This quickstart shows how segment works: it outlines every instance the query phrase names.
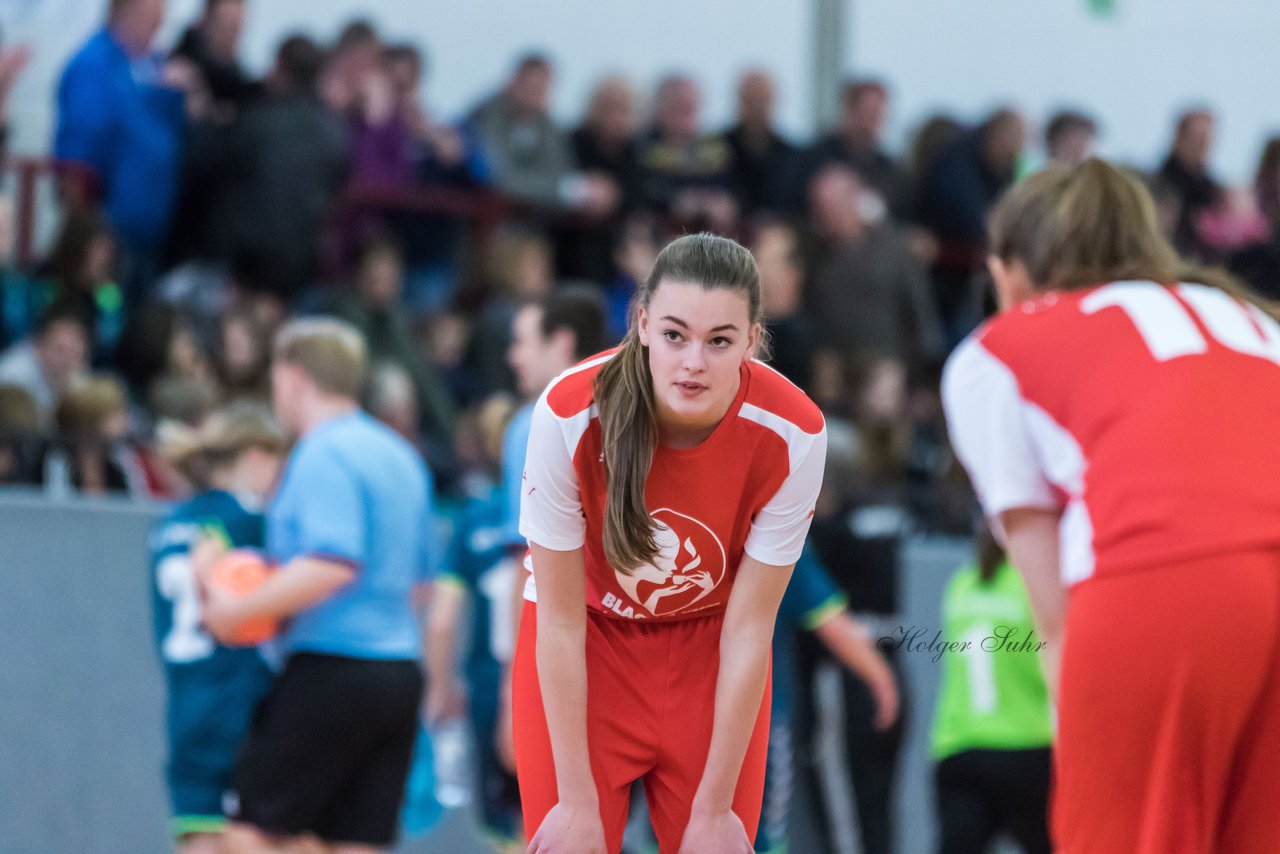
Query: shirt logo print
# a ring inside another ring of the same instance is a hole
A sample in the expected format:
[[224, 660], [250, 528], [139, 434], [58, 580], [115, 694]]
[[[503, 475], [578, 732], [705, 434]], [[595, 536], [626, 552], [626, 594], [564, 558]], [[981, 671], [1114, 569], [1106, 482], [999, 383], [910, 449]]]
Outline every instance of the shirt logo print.
[[652, 511], [658, 552], [652, 562], [638, 567], [630, 576], [615, 572], [616, 579], [629, 598], [651, 615], [657, 617], [693, 610], [715, 590], [725, 577], [727, 561], [723, 545], [714, 532], [701, 521], [668, 508]]

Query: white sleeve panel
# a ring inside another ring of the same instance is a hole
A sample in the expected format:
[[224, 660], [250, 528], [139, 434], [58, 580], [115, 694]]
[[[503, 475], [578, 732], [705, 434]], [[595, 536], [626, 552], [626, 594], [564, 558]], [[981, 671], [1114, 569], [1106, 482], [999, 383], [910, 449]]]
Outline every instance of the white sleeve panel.
[[1032, 408], [1022, 397], [1014, 373], [971, 336], [961, 344], [947, 361], [942, 380], [942, 397], [951, 443], [968, 473], [986, 514], [993, 518], [1007, 510], [1023, 507], [1059, 508], [1063, 505], [1051, 487], [1046, 471], [1038, 454], [1031, 424]]
[[590, 410], [568, 419], [559, 419], [552, 411], [544, 394], [534, 407], [521, 492], [519, 533], [530, 542], [551, 550], [568, 551], [584, 546], [586, 525], [580, 494], [577, 474], [573, 465], [573, 454], [590, 418]]
[[819, 434], [807, 434], [797, 428], [791, 429], [786, 437], [791, 463], [790, 473], [774, 495], [754, 518], [744, 547], [746, 553], [762, 563], [778, 566], [790, 566], [796, 562], [801, 554], [814, 512], [814, 508], [822, 483], [826, 457], [827, 435], [825, 424]]

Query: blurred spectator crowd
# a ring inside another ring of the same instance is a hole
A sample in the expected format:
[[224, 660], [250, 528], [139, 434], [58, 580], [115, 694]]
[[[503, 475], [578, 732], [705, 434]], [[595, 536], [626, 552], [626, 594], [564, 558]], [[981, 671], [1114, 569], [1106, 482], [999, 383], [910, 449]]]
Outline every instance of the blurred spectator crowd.
[[[519, 395], [507, 356], [517, 308], [567, 285], [593, 288], [604, 306], [614, 341], [625, 329], [630, 296], [671, 236], [704, 229], [733, 236], [753, 249], [762, 271], [772, 362], [823, 406], [847, 458], [845, 501], [897, 507], [918, 529], [969, 531], [968, 505], [946, 446], [936, 395], [937, 374], [948, 350], [989, 312], [983, 248], [985, 213], [1004, 187], [1047, 162], [1077, 163], [1089, 155], [1098, 128], [1088, 115], [1070, 110], [1048, 118], [1041, 145], [1031, 146], [1028, 119], [1008, 108], [972, 126], [942, 113], [923, 120], [905, 152], [889, 151], [883, 140], [893, 92], [881, 80], [855, 79], [843, 86], [837, 124], [806, 143], [787, 138], [774, 124], [774, 82], [763, 68], [743, 73], [737, 87], [737, 121], [728, 129], [705, 126], [698, 80], [672, 72], [648, 94], [620, 75], [599, 80], [576, 128], [562, 127], [549, 113], [555, 58], [534, 51], [515, 59], [507, 82], [454, 123], [431, 112], [423, 97], [427, 56], [363, 20], [348, 24], [332, 45], [294, 34], [283, 41], [265, 78], [251, 76], [238, 59], [247, 0], [207, 0], [202, 14], [172, 47], [155, 44], [165, 0], [106, 0], [106, 24], [67, 62], [57, 92], [57, 130], [50, 158], [57, 181], [62, 223], [48, 256], [25, 266], [15, 262], [13, 204], [0, 196], [0, 483], [42, 484], [49, 491], [176, 498], [186, 487], [158, 450], [172, 425], [196, 425], [216, 406], [235, 399], [268, 400], [271, 333], [289, 315], [335, 313], [365, 332], [374, 358], [366, 405], [423, 449], [446, 495], [461, 495], [470, 471], [487, 464], [480, 422], [486, 403]], [[1148, 174], [1163, 223], [1184, 253], [1230, 266], [1269, 297], [1280, 280], [1280, 137], [1266, 145], [1253, 188], [1227, 190], [1208, 170], [1215, 115], [1195, 108], [1178, 119], [1167, 158]], [[29, 53], [15, 46], [0, 52], [0, 159], [5, 100]]]

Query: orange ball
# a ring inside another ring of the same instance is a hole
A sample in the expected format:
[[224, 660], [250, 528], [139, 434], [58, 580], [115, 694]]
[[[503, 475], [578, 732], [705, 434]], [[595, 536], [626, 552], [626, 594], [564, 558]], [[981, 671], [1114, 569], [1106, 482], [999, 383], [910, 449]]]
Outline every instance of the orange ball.
[[[210, 579], [210, 586], [235, 596], [244, 596], [255, 590], [265, 582], [273, 570], [258, 552], [246, 549], [239, 549], [227, 553], [213, 566]], [[226, 643], [232, 646], [253, 646], [268, 640], [278, 632], [279, 624], [277, 620], [265, 617], [245, 621]]]

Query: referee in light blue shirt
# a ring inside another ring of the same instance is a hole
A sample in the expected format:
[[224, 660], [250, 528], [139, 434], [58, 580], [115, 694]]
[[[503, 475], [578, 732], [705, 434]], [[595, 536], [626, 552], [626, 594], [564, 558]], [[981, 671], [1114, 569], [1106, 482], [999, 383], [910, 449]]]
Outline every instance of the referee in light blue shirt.
[[237, 600], [210, 590], [204, 620], [215, 634], [228, 635], [245, 619], [270, 615], [287, 620], [271, 645], [283, 661], [283, 671], [259, 707], [236, 770], [230, 843], [235, 851], [265, 851], [307, 834], [347, 850], [377, 851], [393, 845], [416, 733], [423, 682], [418, 624], [412, 602], [412, 589], [428, 577], [434, 546], [430, 476], [420, 455], [405, 441], [358, 408], [366, 361], [364, 342], [354, 329], [332, 319], [292, 321], [278, 333], [272, 369], [273, 405], [283, 428], [298, 437], [267, 518], [267, 550], [278, 571], [251, 595]]

